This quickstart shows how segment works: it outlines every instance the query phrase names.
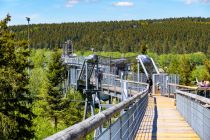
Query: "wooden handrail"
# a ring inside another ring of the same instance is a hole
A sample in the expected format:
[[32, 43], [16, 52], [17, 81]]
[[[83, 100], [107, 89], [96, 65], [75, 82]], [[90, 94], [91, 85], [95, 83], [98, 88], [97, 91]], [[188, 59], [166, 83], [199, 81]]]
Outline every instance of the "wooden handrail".
[[181, 88], [185, 88], [195, 90], [199, 89], [197, 88], [199, 87], [195, 87], [182, 85], [172, 83], [168, 83], [168, 85], [173, 86], [180, 87]]

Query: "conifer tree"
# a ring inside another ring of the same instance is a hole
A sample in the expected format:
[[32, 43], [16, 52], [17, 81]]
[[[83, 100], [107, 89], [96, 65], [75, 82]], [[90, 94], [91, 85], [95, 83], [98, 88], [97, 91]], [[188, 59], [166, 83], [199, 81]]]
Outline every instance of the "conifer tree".
[[57, 129], [58, 119], [61, 115], [63, 111], [64, 99], [64, 95], [62, 91], [62, 83], [64, 79], [64, 73], [65, 69], [63, 63], [62, 64], [61, 53], [57, 50], [51, 54], [51, 60], [48, 65], [48, 75], [47, 75], [49, 83], [48, 86], [47, 103], [48, 101], [48, 109], [47, 111], [49, 116], [53, 119], [54, 123], [55, 129]]
[[26, 69], [29, 65], [28, 61], [29, 53], [27, 46], [27, 41], [17, 41], [15, 38], [15, 34], [10, 31], [7, 25], [11, 18], [8, 14], [4, 20], [0, 21], [0, 139], [29, 139], [34, 137], [34, 133], [31, 128], [33, 115], [31, 107], [32, 101], [28, 88], [28, 80], [29, 82], [27, 71]]

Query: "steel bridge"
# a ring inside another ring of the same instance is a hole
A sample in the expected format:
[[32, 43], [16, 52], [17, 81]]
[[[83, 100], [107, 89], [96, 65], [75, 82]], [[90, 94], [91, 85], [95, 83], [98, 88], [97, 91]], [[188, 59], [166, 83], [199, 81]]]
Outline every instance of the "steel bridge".
[[[195, 94], [197, 90], [206, 91], [210, 90], [209, 88], [201, 89], [179, 85], [179, 76], [174, 74], [160, 73], [152, 58], [145, 55], [140, 55], [136, 57], [136, 62], [137, 70], [132, 70], [132, 65], [134, 61], [130, 61], [131, 58], [125, 58], [115, 59], [108, 57], [104, 57], [95, 55], [91, 55], [87, 57], [81, 57], [65, 54], [63, 57], [65, 63], [68, 69], [68, 77], [65, 85], [65, 89], [74, 88], [81, 91], [86, 96], [85, 101], [84, 120], [45, 139], [46, 140], [64, 140], [85, 139], [108, 140], [142, 140], [140, 139], [151, 140], [162, 139], [166, 140], [170, 139], [179, 140], [193, 140], [197, 139], [210, 140], [210, 99]], [[152, 86], [148, 81], [148, 79], [152, 79]], [[96, 104], [99, 112], [95, 113]], [[87, 116], [88, 112], [91, 112], [91, 116]]]

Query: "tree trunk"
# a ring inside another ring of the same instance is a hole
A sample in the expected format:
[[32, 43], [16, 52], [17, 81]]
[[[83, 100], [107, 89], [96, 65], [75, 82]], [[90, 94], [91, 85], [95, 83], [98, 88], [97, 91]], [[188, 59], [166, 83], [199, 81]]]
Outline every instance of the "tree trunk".
[[54, 118], [54, 126], [56, 127], [54, 127], [57, 132], [57, 126], [58, 120], [56, 116]]

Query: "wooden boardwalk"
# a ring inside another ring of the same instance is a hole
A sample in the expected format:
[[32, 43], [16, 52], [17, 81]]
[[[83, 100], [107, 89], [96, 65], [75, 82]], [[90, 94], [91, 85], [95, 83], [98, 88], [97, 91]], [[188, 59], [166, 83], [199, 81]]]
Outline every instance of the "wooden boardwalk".
[[149, 97], [149, 102], [147, 110], [142, 122], [137, 133], [135, 140], [197, 140], [201, 139], [198, 136], [179, 113], [176, 109], [176, 106], [174, 106], [174, 99], [166, 97], [160, 96], [152, 96], [154, 97]]

